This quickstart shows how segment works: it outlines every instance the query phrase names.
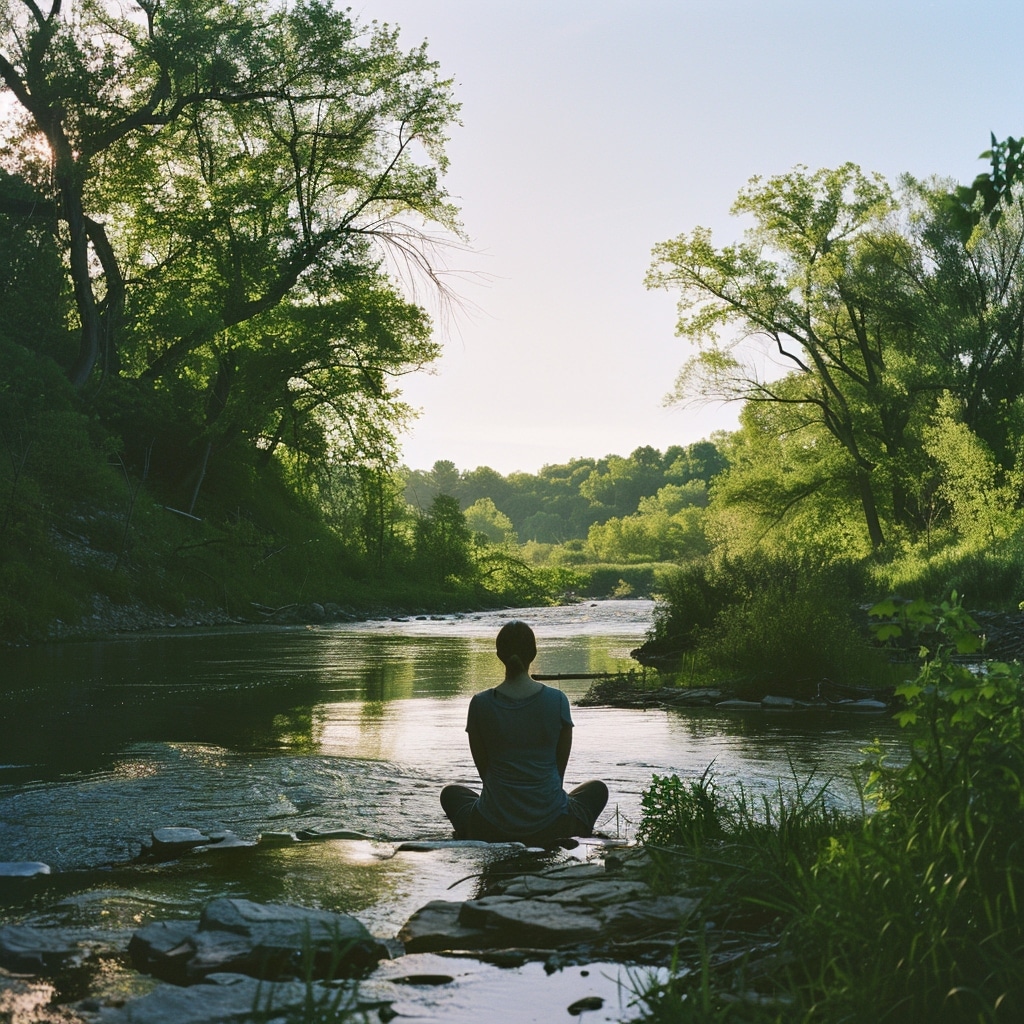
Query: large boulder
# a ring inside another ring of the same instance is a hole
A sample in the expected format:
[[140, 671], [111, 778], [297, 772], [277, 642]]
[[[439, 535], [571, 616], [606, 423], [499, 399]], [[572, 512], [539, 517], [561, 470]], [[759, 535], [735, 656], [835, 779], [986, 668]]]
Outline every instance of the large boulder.
[[214, 973], [229, 972], [260, 978], [346, 976], [364, 972], [388, 953], [357, 919], [346, 914], [279, 904], [261, 904], [242, 899], [221, 898], [206, 905], [198, 922], [153, 922], [134, 933], [128, 951], [136, 968], [177, 984], [193, 984]]

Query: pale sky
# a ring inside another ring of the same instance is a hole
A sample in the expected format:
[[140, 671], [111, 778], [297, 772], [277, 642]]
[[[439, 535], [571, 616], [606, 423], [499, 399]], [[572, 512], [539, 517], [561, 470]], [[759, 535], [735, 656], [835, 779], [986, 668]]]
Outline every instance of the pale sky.
[[438, 459], [450, 459], [463, 470], [486, 464], [505, 474], [583, 456], [626, 454], [640, 445], [688, 444], [736, 423], [736, 406], [665, 408], [662, 400], [691, 349], [674, 335], [674, 297], [642, 287], [652, 245], [702, 224], [723, 244], [743, 228], [727, 211], [750, 176], [782, 173], [801, 163], [813, 169], [851, 161], [893, 179], [902, 172], [970, 180], [986, 166], [977, 158], [990, 136], [1024, 135], [1024, 5], [1018, 0], [581, 0], [356, 0], [355, 15], [399, 25], [406, 49], [424, 40], [454, 84], [464, 126], [453, 129], [447, 187], [460, 204], [473, 252], [449, 255], [463, 307], [437, 326], [445, 351], [433, 374], [407, 377], [402, 390], [421, 415], [403, 441], [404, 462], [426, 470]]

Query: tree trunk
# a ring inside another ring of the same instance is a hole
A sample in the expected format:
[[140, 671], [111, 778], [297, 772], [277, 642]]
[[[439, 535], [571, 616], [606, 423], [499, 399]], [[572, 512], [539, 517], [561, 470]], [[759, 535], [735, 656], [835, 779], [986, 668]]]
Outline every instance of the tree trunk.
[[873, 549], [877, 549], [884, 544], [884, 537], [878, 514], [876, 502], [871, 485], [870, 475], [865, 470], [858, 468], [856, 474], [859, 493], [869, 534]]
[[80, 192], [76, 186], [77, 168], [69, 152], [66, 156], [58, 158], [57, 184], [60, 192], [62, 212], [68, 226], [70, 246], [69, 261], [75, 300], [81, 324], [79, 351], [69, 376], [74, 387], [79, 390], [85, 385], [100, 355], [102, 338], [99, 312], [97, 308], [89, 269], [88, 240]]

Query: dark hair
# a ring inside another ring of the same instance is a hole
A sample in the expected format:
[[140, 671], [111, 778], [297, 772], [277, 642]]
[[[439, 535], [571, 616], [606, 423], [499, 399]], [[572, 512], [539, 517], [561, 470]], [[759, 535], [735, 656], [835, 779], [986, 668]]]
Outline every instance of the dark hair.
[[496, 641], [497, 656], [506, 667], [515, 671], [525, 672], [536, 656], [537, 648], [535, 636], [531, 628], [524, 621], [514, 620], [505, 624], [498, 633]]

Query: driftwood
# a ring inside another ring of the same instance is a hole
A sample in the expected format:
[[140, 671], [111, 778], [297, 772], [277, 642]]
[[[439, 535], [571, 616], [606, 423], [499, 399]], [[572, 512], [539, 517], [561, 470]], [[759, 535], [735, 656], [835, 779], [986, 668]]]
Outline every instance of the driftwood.
[[583, 680], [595, 680], [613, 678], [617, 678], [623, 675], [623, 673], [610, 672], [600, 672], [598, 673], [568, 673], [546, 674], [532, 673], [532, 678], [538, 681]]

